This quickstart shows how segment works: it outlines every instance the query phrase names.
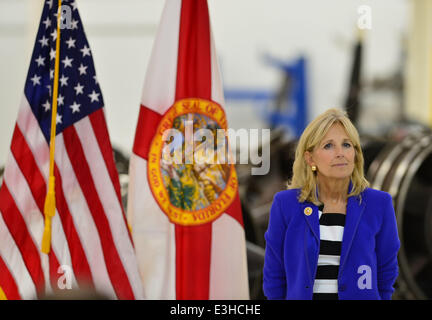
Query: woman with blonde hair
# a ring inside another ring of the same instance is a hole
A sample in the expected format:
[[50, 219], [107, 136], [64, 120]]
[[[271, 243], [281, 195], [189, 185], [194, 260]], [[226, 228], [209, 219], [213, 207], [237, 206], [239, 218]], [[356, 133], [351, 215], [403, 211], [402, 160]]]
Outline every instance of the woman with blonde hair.
[[286, 191], [277, 192], [271, 208], [268, 229], [265, 234], [266, 244], [263, 288], [267, 299], [389, 299], [394, 291], [393, 286], [398, 274], [397, 253], [400, 247], [394, 210], [390, 194], [369, 188], [363, 169], [364, 162], [358, 132], [345, 113], [337, 109], [329, 109], [311, 122], [304, 131], [298, 143], [293, 166], [293, 176]]

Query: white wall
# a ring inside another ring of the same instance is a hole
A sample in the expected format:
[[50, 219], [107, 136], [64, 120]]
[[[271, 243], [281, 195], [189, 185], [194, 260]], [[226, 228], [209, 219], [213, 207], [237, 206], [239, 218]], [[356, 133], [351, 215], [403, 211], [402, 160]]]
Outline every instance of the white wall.
[[[372, 11], [372, 29], [366, 33], [365, 65], [365, 77], [393, 73], [399, 61], [401, 33], [407, 28], [409, 8], [407, 0], [324, 0], [209, 0], [210, 14], [215, 42], [222, 68], [225, 85], [229, 87], [240, 87], [275, 90], [282, 74], [262, 61], [262, 54], [270, 54], [282, 59], [290, 59], [305, 53], [309, 63], [309, 101], [313, 117], [330, 106], [341, 106], [344, 100], [351, 61], [351, 46], [355, 37], [355, 29], [359, 14], [357, 10], [360, 5], [369, 5]], [[129, 153], [132, 145], [143, 81], [157, 26], [164, 4], [163, 0], [76, 0], [92, 51], [105, 103], [109, 129], [113, 144]], [[37, 29], [40, 17], [42, 0], [0, 0], [0, 166], [5, 163]], [[229, 124], [233, 128], [266, 126], [255, 114], [245, 112], [250, 106], [236, 106], [228, 103], [226, 107]]]

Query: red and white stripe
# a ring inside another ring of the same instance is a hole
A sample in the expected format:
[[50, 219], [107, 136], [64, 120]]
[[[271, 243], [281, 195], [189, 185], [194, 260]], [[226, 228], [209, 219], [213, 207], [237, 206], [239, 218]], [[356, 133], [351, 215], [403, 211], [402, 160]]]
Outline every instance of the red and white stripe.
[[55, 167], [56, 185], [56, 214], [52, 221], [52, 233], [51, 250], [49, 255], [41, 253], [41, 243], [44, 226], [43, 208], [46, 194], [49, 166], [49, 146], [44, 136], [25, 96], [21, 103], [0, 193], [0, 285], [8, 299], [33, 299], [60, 289], [58, 283], [66, 268], [60, 269], [62, 265], [71, 270], [72, 288], [92, 288], [109, 298], [132, 299], [140, 299], [144, 298], [134, 250], [121, 204], [119, 180], [114, 162], [103, 110], [102, 108], [69, 127], [56, 137]]
[[146, 297], [153, 299], [249, 299], [245, 237], [239, 197], [216, 221], [199, 226], [186, 227], [173, 224], [161, 210], [151, 192], [147, 178], [147, 160], [149, 147], [157, 126], [164, 113], [180, 98], [201, 98], [214, 101], [224, 107], [223, 90], [210, 25], [206, 0], [168, 0], [164, 9], [149, 64], [144, 85], [134, 147], [130, 162], [129, 175], [128, 219], [133, 231], [133, 237]]

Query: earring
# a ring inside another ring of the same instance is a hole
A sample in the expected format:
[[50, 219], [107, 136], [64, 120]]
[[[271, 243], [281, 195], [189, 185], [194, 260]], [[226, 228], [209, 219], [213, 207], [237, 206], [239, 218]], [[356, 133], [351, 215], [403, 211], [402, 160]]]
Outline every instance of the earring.
[[314, 173], [317, 169], [318, 168], [314, 165], [313, 166], [312, 164], [311, 169]]

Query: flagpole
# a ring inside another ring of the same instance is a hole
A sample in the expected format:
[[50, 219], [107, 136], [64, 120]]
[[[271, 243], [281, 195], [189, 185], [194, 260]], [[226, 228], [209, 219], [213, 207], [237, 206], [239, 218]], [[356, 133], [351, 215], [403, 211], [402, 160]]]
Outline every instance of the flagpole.
[[55, 187], [54, 164], [55, 146], [56, 128], [57, 106], [58, 86], [60, 51], [60, 32], [61, 10], [61, 0], [58, 0], [57, 21], [57, 28], [56, 49], [55, 64], [53, 86], [52, 109], [51, 119], [50, 142], [49, 176], [47, 193], [44, 206], [45, 222], [45, 226], [42, 240], [41, 251], [46, 254], [50, 253], [51, 241], [51, 221], [55, 214], [56, 207], [55, 198]]

